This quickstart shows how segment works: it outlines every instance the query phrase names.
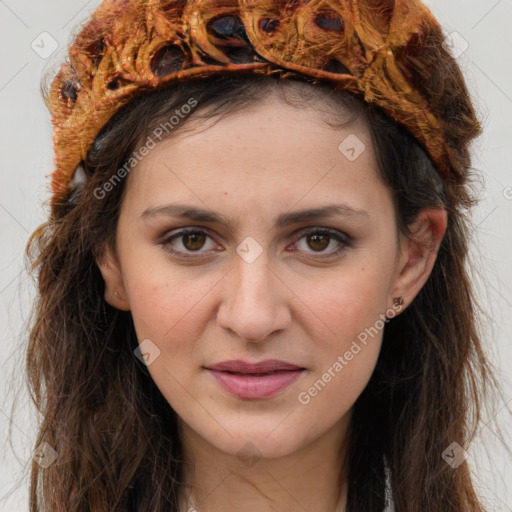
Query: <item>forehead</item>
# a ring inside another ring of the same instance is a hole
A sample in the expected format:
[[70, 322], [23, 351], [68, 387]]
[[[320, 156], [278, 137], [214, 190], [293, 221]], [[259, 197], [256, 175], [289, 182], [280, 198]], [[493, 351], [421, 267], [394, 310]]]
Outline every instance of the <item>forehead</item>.
[[192, 129], [177, 133], [157, 144], [140, 162], [129, 175], [125, 200], [140, 210], [151, 204], [188, 197], [195, 200], [196, 204], [214, 202], [218, 207], [228, 196], [230, 204], [237, 203], [263, 208], [275, 208], [281, 202], [289, 204], [310, 202], [320, 198], [326, 202], [341, 200], [369, 204], [387, 191], [378, 173], [375, 154], [368, 128], [359, 118], [342, 128], [333, 128], [323, 121], [323, 117], [333, 118], [333, 112], [327, 112], [325, 102], [312, 103], [306, 108], [299, 108], [285, 104], [274, 97], [269, 97], [262, 102], [213, 120], [192, 122]]

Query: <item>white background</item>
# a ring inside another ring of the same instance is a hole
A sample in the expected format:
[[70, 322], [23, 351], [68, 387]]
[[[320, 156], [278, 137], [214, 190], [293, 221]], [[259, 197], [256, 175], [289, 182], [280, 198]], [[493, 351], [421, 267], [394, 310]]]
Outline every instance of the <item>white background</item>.
[[[41, 202], [49, 197], [49, 174], [52, 169], [51, 125], [50, 118], [39, 92], [39, 83], [44, 69], [53, 62], [60, 61], [71, 33], [100, 2], [96, 0], [0, 0], [0, 181], [0, 225], [1, 229], [0, 262], [0, 511], [26, 511], [28, 507], [28, 482], [24, 475], [31, 457], [35, 435], [35, 416], [25, 389], [23, 372], [25, 331], [34, 286], [24, 270], [23, 253], [28, 236], [44, 219]], [[508, 446], [512, 447], [512, 420], [507, 408], [512, 408], [512, 388], [510, 374], [512, 359], [511, 329], [512, 325], [512, 246], [511, 242], [512, 208], [512, 167], [510, 153], [512, 146], [512, 0], [427, 0], [427, 4], [442, 24], [447, 35], [457, 31], [455, 49], [464, 50], [459, 59], [486, 131], [474, 145], [474, 166], [482, 172], [481, 202], [474, 212], [474, 222], [477, 227], [472, 250], [480, 300], [491, 317], [485, 327], [485, 349], [500, 372], [504, 395], [495, 405], [494, 416], [502, 427]], [[492, 512], [512, 512], [512, 486], [505, 483], [510, 480], [512, 460], [488, 427], [482, 425], [476, 441], [467, 451], [479, 493]], [[51, 50], [49, 37], [42, 32], [48, 32], [60, 46], [47, 60], [37, 54], [32, 47], [46, 37], [45, 51]], [[12, 444], [8, 443], [9, 420], [13, 404]]]

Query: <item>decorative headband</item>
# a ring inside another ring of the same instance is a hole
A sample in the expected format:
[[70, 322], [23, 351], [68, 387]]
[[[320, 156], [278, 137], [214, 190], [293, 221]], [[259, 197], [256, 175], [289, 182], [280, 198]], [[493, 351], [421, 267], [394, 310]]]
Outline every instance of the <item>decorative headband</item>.
[[315, 81], [327, 80], [337, 88], [346, 90], [381, 108], [397, 122], [405, 126], [427, 151], [444, 180], [460, 182], [464, 180], [466, 144], [482, 131], [472, 107], [460, 70], [454, 58], [445, 47], [443, 31], [429, 9], [417, 0], [104, 0], [78, 34], [69, 50], [69, 61], [63, 64], [53, 81], [46, 101], [51, 113], [54, 132], [55, 168], [51, 174], [52, 206], [67, 200], [70, 182], [85, 160], [98, 133], [114, 113], [140, 93], [185, 81], [189, 78], [246, 71], [268, 75], [279, 73], [282, 78], [294, 75], [306, 75]]

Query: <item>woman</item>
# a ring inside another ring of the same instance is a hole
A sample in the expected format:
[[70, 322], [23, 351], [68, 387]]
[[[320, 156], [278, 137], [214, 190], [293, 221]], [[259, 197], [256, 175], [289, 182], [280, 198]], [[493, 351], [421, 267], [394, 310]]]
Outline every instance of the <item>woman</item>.
[[31, 510], [315, 511], [478, 512], [485, 510], [476, 496], [466, 458], [485, 382], [493, 379], [479, 339], [472, 286], [465, 267], [469, 229], [464, 212], [472, 205], [469, 144], [481, 131], [459, 67], [443, 45], [443, 30], [420, 1], [129, 1], [105, 0], [78, 35], [46, 98], [55, 128], [56, 167], [52, 175], [51, 215], [29, 240], [40, 295], [26, 360], [34, 400], [43, 415], [36, 449], [44, 462], [32, 466]]

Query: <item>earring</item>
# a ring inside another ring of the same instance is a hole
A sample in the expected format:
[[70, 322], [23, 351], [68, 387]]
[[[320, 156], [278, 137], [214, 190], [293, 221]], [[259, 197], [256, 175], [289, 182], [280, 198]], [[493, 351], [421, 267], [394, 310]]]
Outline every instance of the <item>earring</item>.
[[114, 295], [119, 298], [120, 298], [120, 297], [117, 291], [114, 291]]
[[394, 305], [397, 305], [402, 306], [404, 303], [404, 301], [402, 297], [396, 297], [392, 300], [394, 301]]

